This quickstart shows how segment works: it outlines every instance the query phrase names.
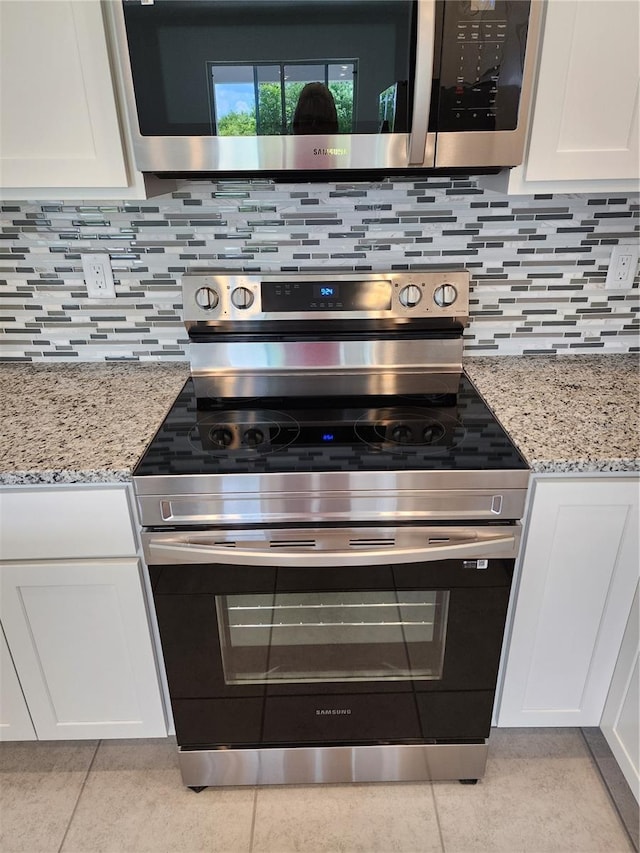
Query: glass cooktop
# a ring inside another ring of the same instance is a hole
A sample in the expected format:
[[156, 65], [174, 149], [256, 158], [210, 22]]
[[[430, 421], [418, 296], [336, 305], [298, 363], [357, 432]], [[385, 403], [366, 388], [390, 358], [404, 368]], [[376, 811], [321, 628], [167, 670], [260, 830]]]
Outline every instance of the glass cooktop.
[[462, 374], [456, 393], [396, 396], [222, 399], [197, 397], [192, 378], [188, 379], [173, 406], [133, 472], [135, 477], [147, 476], [338, 471], [467, 470], [527, 470], [527, 464], [469, 380]]

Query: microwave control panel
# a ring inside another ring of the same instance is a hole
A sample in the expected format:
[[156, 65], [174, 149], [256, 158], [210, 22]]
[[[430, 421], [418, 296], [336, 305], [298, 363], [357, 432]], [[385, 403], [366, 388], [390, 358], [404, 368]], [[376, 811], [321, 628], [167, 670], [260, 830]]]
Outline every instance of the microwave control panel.
[[516, 128], [524, 64], [524, 56], [530, 7], [530, 2], [509, 3], [504, 0], [460, 0], [444, 4], [443, 46], [440, 76], [438, 127], [444, 131], [483, 131], [512, 130]]

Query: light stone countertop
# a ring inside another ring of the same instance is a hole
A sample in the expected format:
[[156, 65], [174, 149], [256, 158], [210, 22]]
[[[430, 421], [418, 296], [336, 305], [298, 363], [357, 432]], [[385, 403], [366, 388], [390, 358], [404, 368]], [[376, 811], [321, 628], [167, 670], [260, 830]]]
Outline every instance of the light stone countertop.
[[534, 473], [640, 471], [640, 372], [638, 355], [624, 355], [526, 356], [475, 358], [464, 360], [465, 370], [524, 456]]
[[[0, 485], [67, 483], [109, 483], [129, 481], [134, 466], [169, 409], [189, 373], [188, 363], [56, 363], [0, 363]], [[588, 472], [640, 470], [640, 404], [638, 359], [635, 355], [583, 356], [559, 357], [494, 357], [465, 359], [465, 370], [525, 457], [534, 472]]]
[[66, 363], [49, 364], [41, 363], [0, 363], [0, 485], [63, 483], [109, 483], [130, 481], [133, 468], [165, 416], [189, 374], [188, 362], [142, 363]]

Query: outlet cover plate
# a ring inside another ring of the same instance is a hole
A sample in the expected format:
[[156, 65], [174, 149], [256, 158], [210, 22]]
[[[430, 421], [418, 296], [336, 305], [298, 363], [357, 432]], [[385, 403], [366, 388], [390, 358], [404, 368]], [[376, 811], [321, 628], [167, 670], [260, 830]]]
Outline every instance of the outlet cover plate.
[[96, 252], [94, 253], [85, 253], [81, 254], [81, 259], [87, 290], [88, 297], [92, 299], [111, 299], [116, 297], [114, 281], [109, 254]]
[[631, 288], [635, 277], [639, 254], [638, 246], [627, 244], [618, 244], [613, 247], [609, 264], [605, 285], [606, 289], [614, 289], [625, 290]]

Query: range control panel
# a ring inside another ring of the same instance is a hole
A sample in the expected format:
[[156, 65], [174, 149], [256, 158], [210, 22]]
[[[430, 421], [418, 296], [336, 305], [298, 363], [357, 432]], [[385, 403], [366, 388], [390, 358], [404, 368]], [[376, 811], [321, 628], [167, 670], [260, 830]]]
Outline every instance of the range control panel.
[[292, 274], [268, 275], [235, 273], [189, 274], [183, 278], [184, 322], [314, 319], [320, 316], [343, 319], [372, 319], [410, 317], [420, 318], [455, 317], [464, 319], [468, 317], [469, 274], [465, 271], [420, 272], [411, 273], [389, 273], [312, 275]]

